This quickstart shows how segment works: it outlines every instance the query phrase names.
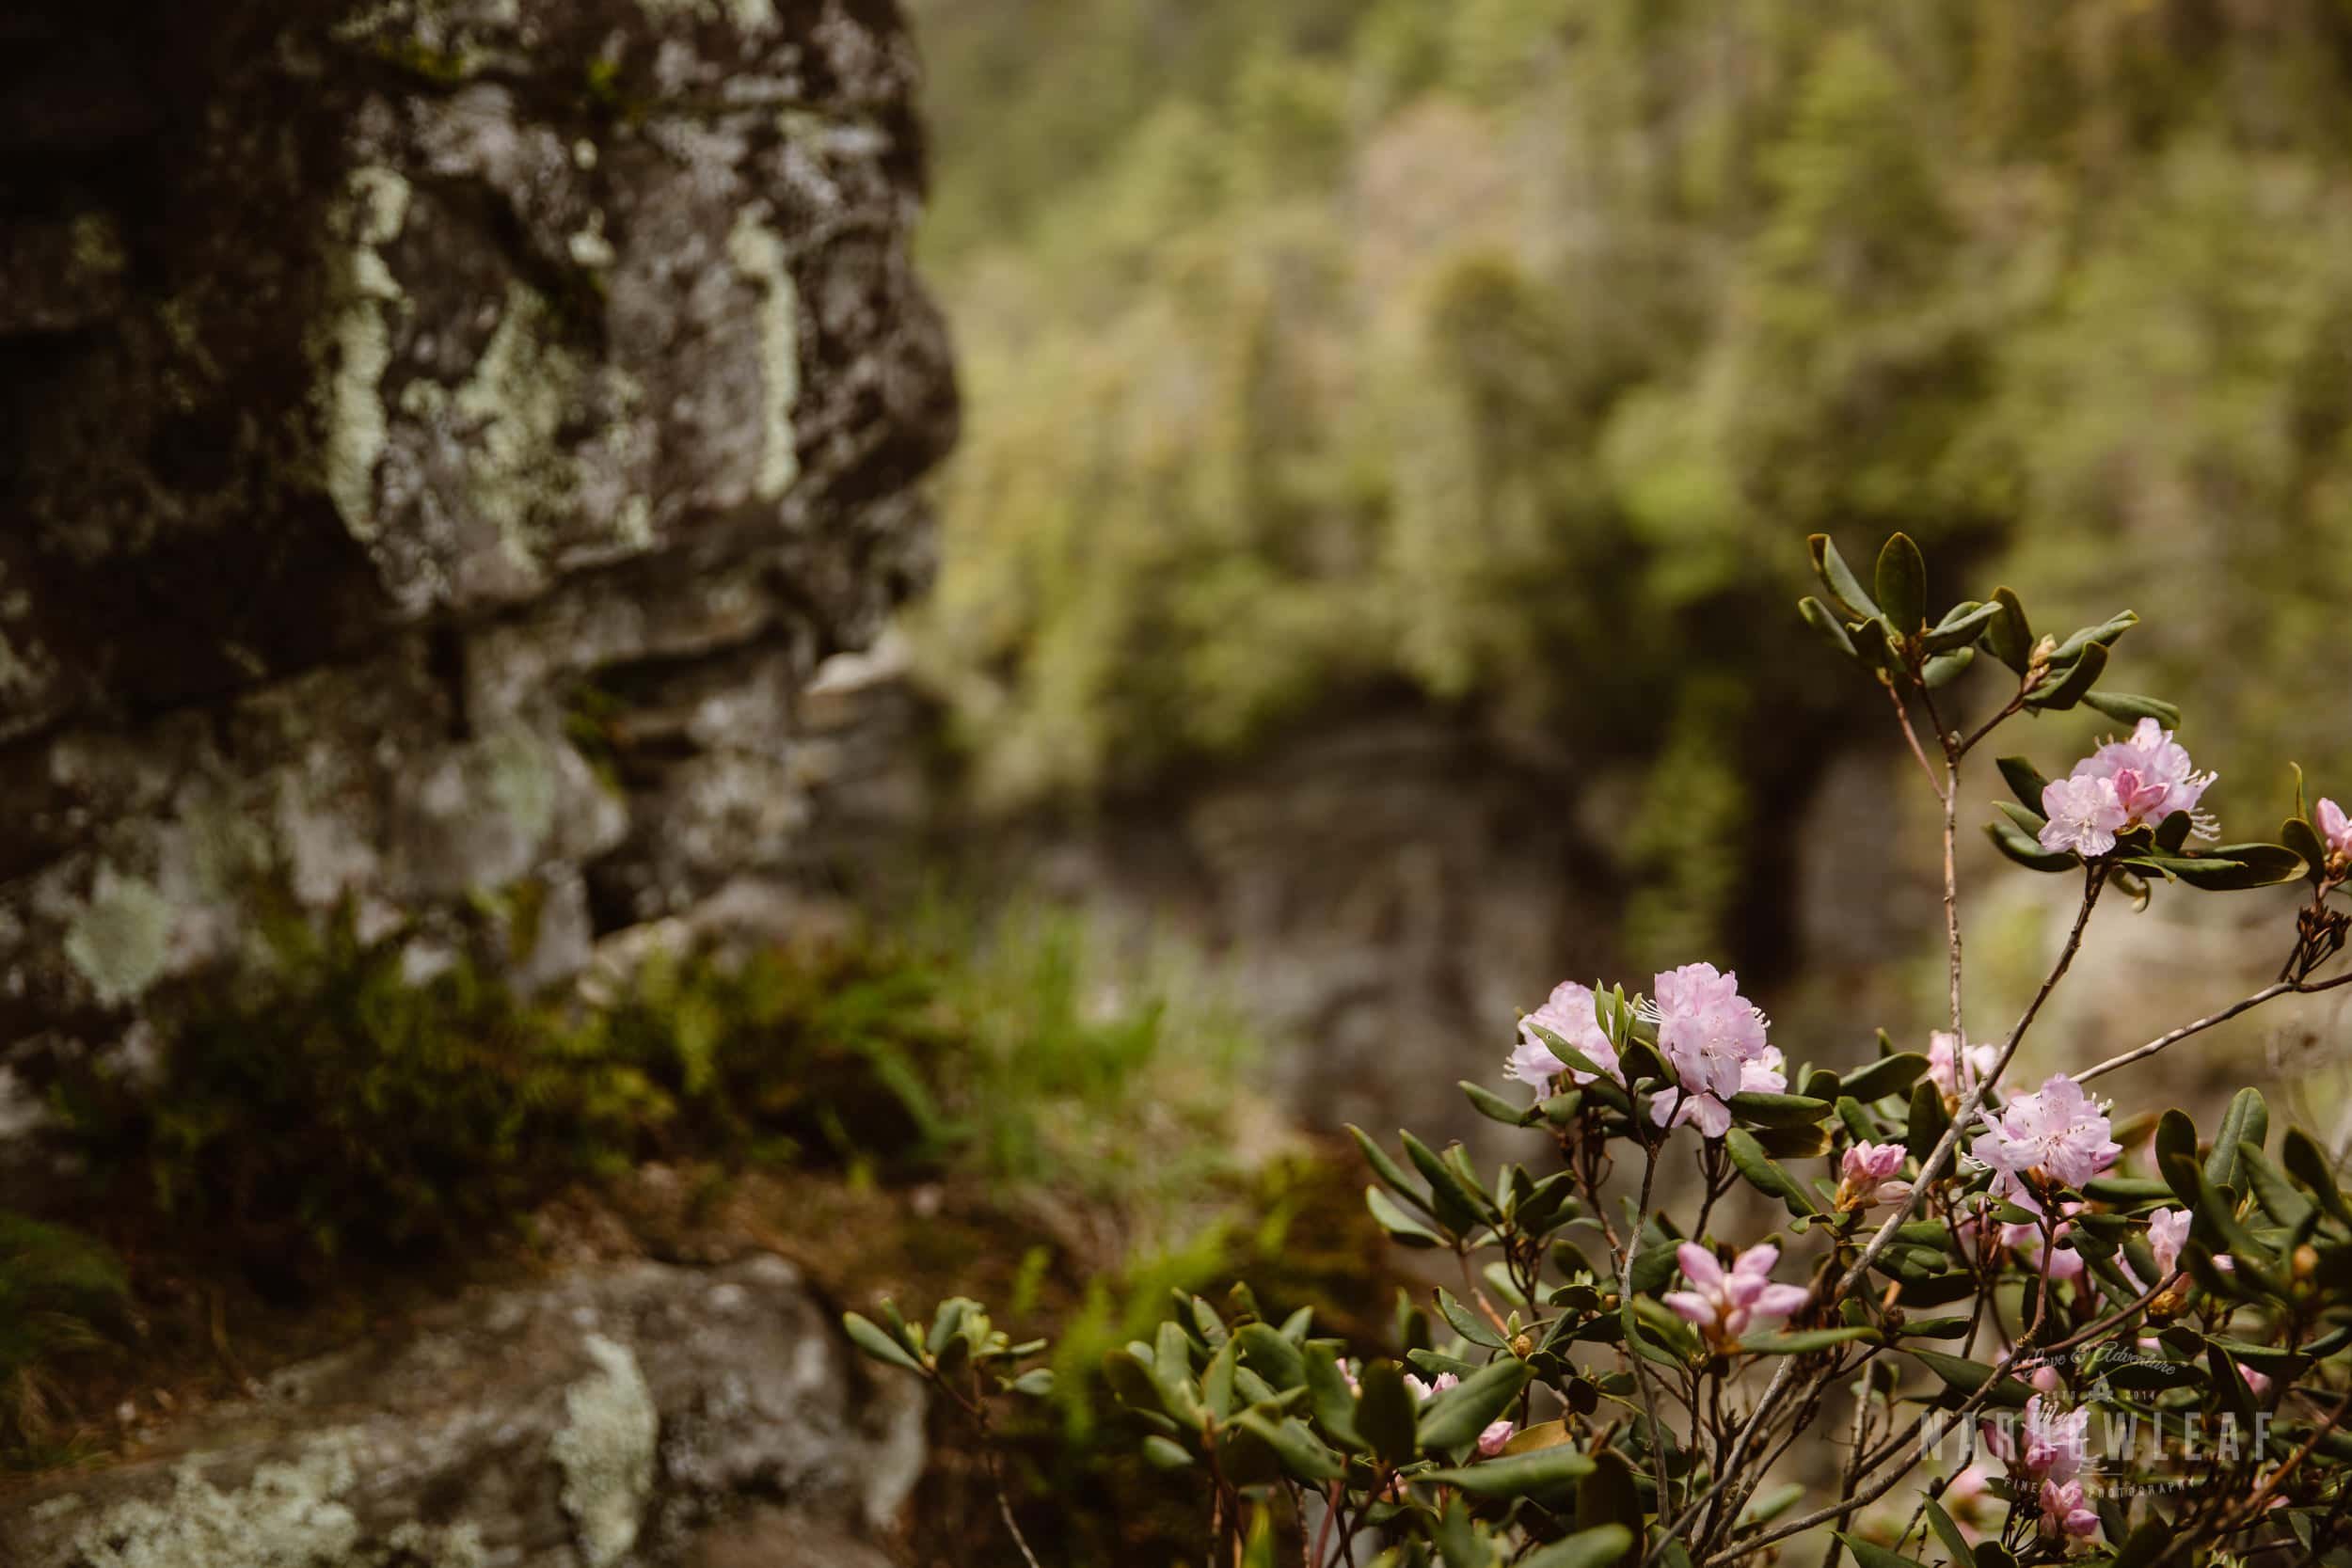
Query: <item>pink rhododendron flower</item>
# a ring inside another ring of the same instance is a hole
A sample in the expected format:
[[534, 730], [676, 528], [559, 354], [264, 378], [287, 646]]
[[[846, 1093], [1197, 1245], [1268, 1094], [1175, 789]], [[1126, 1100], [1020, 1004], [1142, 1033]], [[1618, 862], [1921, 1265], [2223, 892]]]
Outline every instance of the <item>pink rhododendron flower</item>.
[[2070, 1413], [2060, 1412], [2039, 1392], [2027, 1402], [2024, 1421], [2022, 1465], [2026, 1474], [2065, 1483], [2077, 1475], [2088, 1450], [2088, 1427], [2090, 1412], [2088, 1406]]
[[1765, 1017], [1740, 994], [1736, 974], [1721, 973], [1708, 963], [1692, 963], [1656, 975], [1652, 1006], [1659, 1025], [1659, 1048], [1689, 1095], [1709, 1094], [1724, 1100], [1740, 1090], [1743, 1065], [1767, 1052]]
[[1720, 1347], [1738, 1339], [1757, 1317], [1784, 1318], [1804, 1307], [1809, 1295], [1804, 1287], [1772, 1282], [1770, 1275], [1780, 1253], [1776, 1244], [1762, 1243], [1740, 1252], [1727, 1271], [1706, 1247], [1685, 1242], [1677, 1249], [1680, 1269], [1691, 1289], [1667, 1293], [1661, 1298], [1673, 1311], [1696, 1326]]
[[1927, 1075], [1947, 1103], [1955, 1102], [1994, 1069], [1999, 1058], [1999, 1047], [1990, 1044], [1967, 1045], [1959, 1034], [1948, 1031], [1937, 1031], [1931, 1033]]
[[1849, 1147], [1842, 1155], [1836, 1204], [1840, 1210], [1865, 1209], [1878, 1205], [1892, 1205], [1906, 1202], [1911, 1195], [1912, 1183], [1895, 1179], [1909, 1156], [1904, 1145], [1859, 1142]]
[[1594, 993], [1587, 987], [1569, 980], [1555, 988], [1544, 1005], [1520, 1020], [1520, 1039], [1506, 1066], [1506, 1076], [1543, 1092], [1549, 1089], [1553, 1080], [1565, 1072], [1577, 1085], [1595, 1082], [1595, 1074], [1567, 1067], [1534, 1031], [1533, 1026], [1544, 1028], [1621, 1082], [1622, 1076], [1614, 1048], [1597, 1022]]
[[[2191, 1227], [2191, 1216], [2185, 1209], [2165, 1209], [2150, 1215], [2146, 1239], [2155, 1265], [2158, 1285], [2169, 1279], [2179, 1268], [2179, 1257]], [[2169, 1291], [2150, 1305], [2160, 1317], [2176, 1308], [2185, 1294], [2185, 1285]], [[2118, 1254], [2118, 1267], [2135, 1291], [2145, 1293], [2152, 1288], [2150, 1282], [2141, 1280], [2126, 1257]]]
[[2270, 1376], [2241, 1363], [2237, 1369], [2240, 1376], [2252, 1395], [2257, 1399], [2265, 1397], [2273, 1384]]
[[1484, 1457], [1493, 1457], [1501, 1453], [1516, 1432], [1515, 1423], [1508, 1419], [1497, 1419], [1483, 1430], [1477, 1440], [1477, 1451]]
[[[1694, 1094], [1670, 1089], [1652, 1099], [1650, 1113], [1653, 1124], [1677, 1126], [1695, 1122], [1705, 1138], [1721, 1138], [1729, 1129], [1733, 1118], [1727, 1103], [1711, 1094]], [[1741, 1092], [1779, 1092], [1786, 1088], [1785, 1059], [1778, 1047], [1766, 1046], [1759, 1055], [1742, 1064], [1739, 1087]]]
[[2123, 816], [2122, 827], [2156, 826], [2174, 812], [2189, 813], [2197, 836], [2216, 837], [2217, 824], [2197, 807], [2217, 776], [2212, 772], [2196, 772], [2187, 752], [2153, 718], [2141, 718], [2129, 738], [2108, 741], [2073, 769], [2070, 780], [2099, 779], [2111, 783]]
[[2048, 1079], [2040, 1090], [2011, 1100], [1996, 1114], [1986, 1113], [1981, 1119], [1985, 1129], [1971, 1144], [1971, 1157], [1993, 1173], [1992, 1192], [2037, 1213], [2042, 1212], [2032, 1189], [2035, 1183], [2078, 1187], [2107, 1169], [2121, 1152], [2102, 1103], [2092, 1100], [2076, 1082], [2060, 1073]]
[[1425, 1401], [1437, 1394], [1456, 1386], [1459, 1380], [1455, 1373], [1438, 1373], [1434, 1380], [1424, 1383], [1421, 1378], [1409, 1373], [1405, 1375], [1404, 1382], [1418, 1401]]
[[2085, 1540], [2097, 1534], [2100, 1528], [2099, 1516], [2087, 1503], [2081, 1481], [2070, 1479], [2061, 1483], [2054, 1480], [2043, 1480], [2040, 1494], [2042, 1514], [2041, 1528], [2045, 1537], [2065, 1540]]
[[2352, 818], [2332, 800], [2324, 798], [2315, 804], [2314, 824], [2331, 861], [2352, 862]]
[[2042, 793], [2042, 809], [2046, 819], [2037, 838], [2042, 849], [2055, 853], [2074, 852], [2087, 858], [2102, 855], [2114, 848], [2117, 832], [2128, 818], [2112, 779], [2077, 776], [2051, 782]]

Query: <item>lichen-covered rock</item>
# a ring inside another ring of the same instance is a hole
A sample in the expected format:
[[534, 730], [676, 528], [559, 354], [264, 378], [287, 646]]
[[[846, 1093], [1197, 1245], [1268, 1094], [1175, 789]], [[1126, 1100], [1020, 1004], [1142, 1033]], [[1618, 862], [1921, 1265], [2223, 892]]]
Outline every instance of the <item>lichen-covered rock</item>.
[[276, 1375], [265, 1397], [209, 1414], [168, 1452], [53, 1484], [0, 1519], [0, 1560], [29, 1568], [584, 1568], [759, 1561], [766, 1568], [886, 1562], [871, 1542], [897, 1515], [921, 1470], [923, 1411], [912, 1382], [871, 1380], [790, 1265], [766, 1255], [708, 1272], [642, 1263], [530, 1290], [487, 1293], [449, 1306], [405, 1340], [294, 1367]]
[[377, 927], [522, 885], [533, 926], [507, 943], [532, 982], [577, 971], [597, 937], [804, 862], [808, 780], [797, 705], [820, 659], [865, 644], [928, 569], [930, 520], [914, 484], [952, 440], [957, 410], [941, 326], [911, 274], [906, 241], [921, 192], [911, 45], [893, 0], [197, 0], [170, 8], [32, 0], [0, 24], [0, 1041], [111, 1035], [148, 991], [248, 942], [247, 891], [267, 880], [316, 910], [348, 898]]

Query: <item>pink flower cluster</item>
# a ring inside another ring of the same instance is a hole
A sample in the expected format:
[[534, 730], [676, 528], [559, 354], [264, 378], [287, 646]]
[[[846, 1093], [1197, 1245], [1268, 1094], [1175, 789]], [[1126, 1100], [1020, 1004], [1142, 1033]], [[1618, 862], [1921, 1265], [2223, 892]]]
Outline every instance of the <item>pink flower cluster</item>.
[[1703, 1246], [1685, 1242], [1676, 1254], [1682, 1273], [1691, 1289], [1665, 1293], [1661, 1301], [1683, 1319], [1696, 1326], [1720, 1349], [1737, 1341], [1757, 1317], [1784, 1318], [1804, 1307], [1809, 1295], [1804, 1287], [1772, 1282], [1770, 1276], [1779, 1256], [1778, 1246], [1765, 1243], [1739, 1253], [1728, 1271]]
[[[1767, 1020], [1740, 993], [1737, 977], [1702, 961], [1656, 974], [1654, 998], [1643, 1005], [1644, 1015], [1657, 1022], [1660, 1052], [1678, 1078], [1678, 1087], [1653, 1098], [1649, 1115], [1657, 1126], [1695, 1123], [1707, 1138], [1722, 1137], [1731, 1127], [1730, 1097], [1743, 1091], [1776, 1092], [1786, 1088], [1785, 1057], [1766, 1040]], [[1617, 1083], [1625, 1081], [1617, 1053], [1598, 1022], [1595, 995], [1589, 988], [1572, 981], [1560, 984], [1542, 1006], [1521, 1018], [1518, 1042], [1505, 1065], [1505, 1076], [1547, 1094], [1563, 1075], [1579, 1085], [1595, 1082], [1595, 1074], [1565, 1064], [1535, 1031], [1542, 1029], [1579, 1053]]]
[[2027, 1402], [2020, 1444], [2012, 1441], [2005, 1431], [1988, 1422], [1982, 1430], [1989, 1448], [2026, 1481], [2038, 1481], [2042, 1533], [2052, 1540], [2081, 1540], [2096, 1534], [2100, 1527], [2097, 1514], [2089, 1505], [2079, 1473], [2088, 1449], [2089, 1407], [2063, 1414], [2038, 1393]]
[[1999, 1047], [1990, 1044], [1968, 1045], [1959, 1034], [1948, 1031], [1935, 1031], [1931, 1034], [1927, 1076], [1948, 1105], [1956, 1104], [1981, 1078], [1990, 1073], [1999, 1058]]
[[2352, 818], [2331, 799], [2322, 799], [2315, 804], [2314, 822], [2330, 861], [2340, 867], [2352, 863]]
[[1786, 1086], [1783, 1054], [1766, 1040], [1767, 1019], [1739, 992], [1737, 976], [1702, 961], [1656, 974], [1651, 1007], [1658, 1024], [1660, 1052], [1677, 1074], [1680, 1087], [1653, 1100], [1651, 1118], [1658, 1125], [1696, 1124], [1705, 1137], [1721, 1138], [1732, 1125], [1728, 1099], [1739, 1092], [1778, 1092]]
[[1858, 1142], [1845, 1149], [1840, 1164], [1840, 1181], [1835, 1202], [1842, 1212], [1905, 1203], [1911, 1196], [1912, 1183], [1895, 1179], [1909, 1156], [1904, 1145]]
[[2075, 1081], [2061, 1074], [2050, 1077], [2040, 1090], [2010, 1100], [1997, 1114], [1986, 1113], [1981, 1119], [1985, 1130], [1971, 1143], [1971, 1157], [1993, 1173], [1992, 1192], [2037, 1213], [2042, 1212], [2033, 1189], [2036, 1184], [2077, 1187], [2108, 1169], [2120, 1153], [2104, 1103], [2091, 1100]]
[[1506, 1063], [1506, 1076], [1547, 1094], [1556, 1079], [1565, 1073], [1577, 1085], [1595, 1082], [1594, 1074], [1568, 1067], [1534, 1032], [1535, 1026], [1546, 1030], [1614, 1078], [1623, 1078], [1614, 1048], [1598, 1023], [1594, 992], [1588, 988], [1572, 980], [1557, 985], [1545, 1004], [1520, 1021], [1518, 1044]]
[[2118, 833], [2138, 826], [2155, 827], [2174, 812], [2188, 812], [2197, 835], [2215, 837], [2216, 824], [2197, 808], [2217, 775], [2195, 770], [2189, 755], [2153, 718], [2142, 718], [2128, 739], [2109, 741], [2077, 764], [2067, 777], [2048, 784], [2042, 794], [2042, 806], [2046, 821], [2038, 837], [2042, 848], [2054, 852], [2073, 851], [2089, 858], [2112, 850]]

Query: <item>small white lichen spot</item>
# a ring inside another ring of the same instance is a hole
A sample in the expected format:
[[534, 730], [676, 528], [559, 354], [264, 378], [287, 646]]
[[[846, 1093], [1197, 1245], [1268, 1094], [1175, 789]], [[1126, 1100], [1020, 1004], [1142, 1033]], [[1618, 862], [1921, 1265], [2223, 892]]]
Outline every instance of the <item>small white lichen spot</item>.
[[110, 865], [100, 869], [89, 902], [72, 922], [62, 945], [67, 958], [88, 983], [101, 1004], [110, 1006], [135, 999], [163, 974], [168, 958], [170, 938], [177, 915], [159, 891], [142, 879], [119, 875]]
[[755, 492], [764, 500], [778, 500], [790, 487], [798, 473], [797, 446], [791, 419], [799, 398], [799, 300], [781, 237], [747, 211], [739, 214], [728, 240], [728, 255], [738, 273], [760, 291], [759, 352], [763, 389], [762, 448]]
[[659, 1415], [637, 1361], [627, 1348], [597, 1334], [589, 1334], [583, 1346], [599, 1370], [565, 1391], [566, 1424], [552, 1441], [549, 1454], [564, 1476], [561, 1499], [575, 1527], [577, 1544], [587, 1568], [612, 1568], [633, 1546], [652, 1487], [659, 1433]]
[[390, 335], [386, 314], [403, 300], [399, 285], [376, 248], [397, 237], [405, 225], [410, 196], [408, 182], [392, 169], [370, 166], [354, 170], [347, 182], [344, 198], [329, 216], [329, 272], [334, 304], [328, 320], [312, 336], [310, 351], [322, 377], [318, 395], [325, 429], [325, 486], [350, 532], [363, 541], [374, 535], [374, 472], [387, 440], [388, 421], [379, 388], [390, 358]]

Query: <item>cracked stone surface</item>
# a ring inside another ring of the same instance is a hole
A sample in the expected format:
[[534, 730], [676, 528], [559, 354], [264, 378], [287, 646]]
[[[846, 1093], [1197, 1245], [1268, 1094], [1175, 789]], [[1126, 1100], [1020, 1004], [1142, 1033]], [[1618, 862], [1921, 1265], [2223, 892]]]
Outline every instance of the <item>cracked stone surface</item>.
[[543, 1287], [481, 1292], [442, 1308], [406, 1337], [284, 1370], [251, 1402], [209, 1411], [164, 1452], [50, 1485], [0, 1518], [0, 1560], [30, 1568], [606, 1568], [616, 1564], [856, 1568], [889, 1562], [878, 1545], [922, 1469], [924, 1411], [912, 1382], [869, 1376], [791, 1264], [764, 1254], [708, 1271], [644, 1263], [581, 1273]]
[[958, 412], [943, 328], [909, 265], [923, 169], [911, 43], [893, 0], [31, 0], [0, 24], [0, 1073], [25, 1099], [46, 1050], [119, 1038], [143, 996], [250, 941], [243, 892], [265, 877], [318, 911], [348, 898], [377, 929], [508, 892], [520, 978], [545, 984], [579, 972], [599, 938], [789, 874], [820, 851], [809, 826], [826, 750], [803, 718], [805, 687], [823, 659], [866, 645], [929, 571], [931, 524], [917, 482], [952, 442]]

